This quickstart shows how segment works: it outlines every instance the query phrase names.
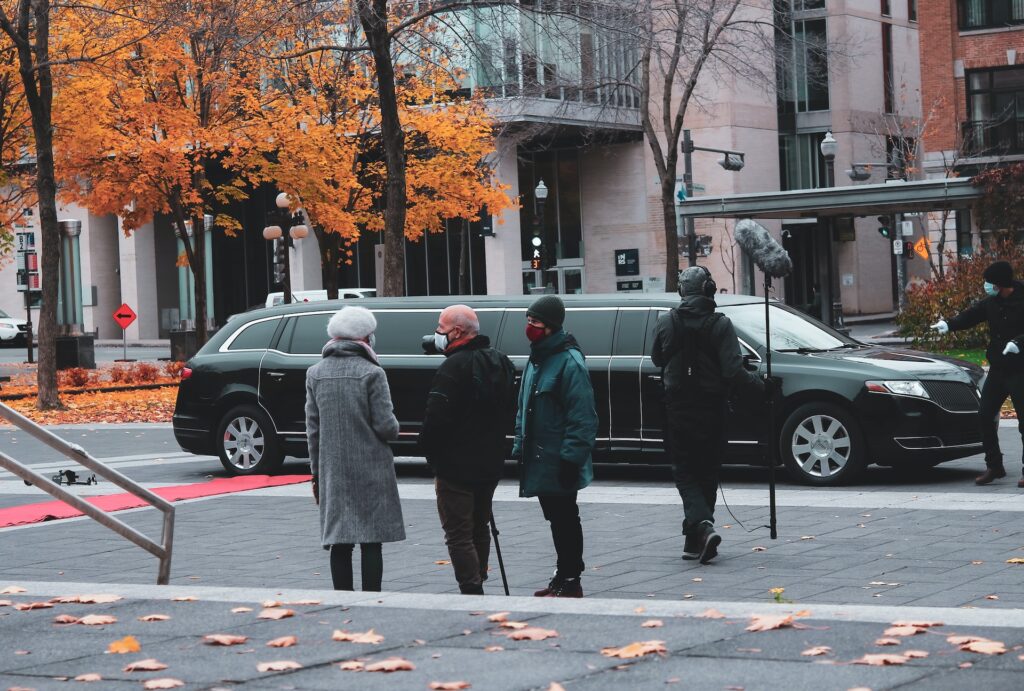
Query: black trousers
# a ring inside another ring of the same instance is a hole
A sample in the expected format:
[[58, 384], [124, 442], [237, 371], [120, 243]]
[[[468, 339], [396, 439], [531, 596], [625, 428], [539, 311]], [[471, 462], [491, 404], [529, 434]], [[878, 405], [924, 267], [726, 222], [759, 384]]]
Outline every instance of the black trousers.
[[496, 483], [479, 486], [463, 485], [436, 477], [435, 484], [438, 512], [445, 535], [445, 540], [458, 584], [463, 592], [478, 591], [487, 574], [490, 545], [489, 525], [493, 495], [496, 488]]
[[[365, 543], [360, 545], [362, 590], [366, 592], [377, 592], [381, 591], [383, 567], [381, 543]], [[333, 585], [335, 590], [354, 591], [353, 576], [353, 567], [352, 563], [354, 544], [333, 544], [330, 550], [330, 563]]]
[[[1002, 405], [1008, 397], [1012, 400], [1014, 407], [1024, 415], [1024, 372], [1010, 372], [993, 368], [989, 373], [982, 388], [978, 415], [981, 428], [986, 464], [987, 468], [1003, 468], [1003, 460], [998, 438], [999, 416]], [[1024, 441], [1024, 418], [1019, 418], [1019, 430]]]
[[666, 405], [666, 451], [672, 466], [674, 480], [684, 506], [684, 518], [682, 529], [684, 535], [698, 537], [713, 523], [721, 468], [726, 449], [727, 401], [721, 398], [703, 397], [698, 400], [674, 399], [670, 397]]
[[585, 567], [583, 560], [583, 534], [577, 501], [577, 492], [567, 495], [558, 495], [538, 496], [545, 520], [549, 521], [554, 545], [557, 557], [556, 575], [565, 579], [579, 578]]

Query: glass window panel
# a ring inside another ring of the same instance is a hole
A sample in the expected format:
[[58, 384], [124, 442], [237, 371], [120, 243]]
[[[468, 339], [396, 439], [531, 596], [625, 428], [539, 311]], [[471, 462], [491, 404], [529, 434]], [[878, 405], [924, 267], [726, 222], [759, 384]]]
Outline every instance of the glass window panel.
[[373, 312], [378, 324], [375, 339], [375, 351], [380, 355], [421, 354], [420, 342], [423, 336], [435, 332], [441, 310], [411, 311], [396, 311], [380, 310]]
[[614, 350], [614, 355], [644, 355], [644, 340], [649, 310], [620, 310], [617, 323]]
[[228, 349], [232, 351], [238, 350], [267, 349], [275, 332], [280, 323], [280, 319], [273, 319], [247, 325], [234, 339]]
[[582, 234], [579, 163], [577, 151], [564, 151], [559, 154], [558, 167], [558, 221], [559, 237], [558, 258], [580, 258], [582, 254]]
[[568, 309], [566, 313], [564, 329], [575, 337], [579, 344], [584, 355], [607, 356], [611, 354], [611, 346], [617, 309], [597, 310], [578, 310]]
[[[449, 233], [445, 231], [438, 233], [425, 233], [423, 240], [426, 244], [426, 255], [428, 279], [428, 295], [450, 295], [449, 276], [449, 269], [447, 253], [447, 244]], [[453, 221], [445, 226], [458, 228], [462, 223], [461, 219]], [[458, 233], [454, 233], [457, 242]], [[457, 264], [454, 269], [457, 271]]]
[[323, 347], [329, 339], [326, 329], [329, 320], [332, 314], [314, 314], [301, 316], [295, 319], [292, 336], [285, 352], [296, 354], [320, 354]]

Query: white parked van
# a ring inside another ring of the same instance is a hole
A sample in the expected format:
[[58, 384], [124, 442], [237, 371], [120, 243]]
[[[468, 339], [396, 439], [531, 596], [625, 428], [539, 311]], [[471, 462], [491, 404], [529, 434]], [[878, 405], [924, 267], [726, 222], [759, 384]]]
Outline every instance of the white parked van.
[[[310, 290], [308, 291], [292, 291], [292, 303], [327, 301], [327, 290]], [[352, 299], [370, 297], [376, 297], [376, 289], [362, 288], [339, 288], [338, 295], [338, 299]], [[271, 307], [283, 304], [284, 300], [283, 292], [276, 292], [268, 294], [265, 307]]]

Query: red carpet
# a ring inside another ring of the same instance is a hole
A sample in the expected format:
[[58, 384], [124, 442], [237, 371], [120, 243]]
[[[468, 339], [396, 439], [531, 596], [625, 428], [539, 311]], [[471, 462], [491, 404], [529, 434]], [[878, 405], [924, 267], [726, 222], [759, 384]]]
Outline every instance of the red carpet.
[[[226, 494], [270, 487], [301, 483], [310, 480], [310, 475], [286, 475], [278, 476], [257, 475], [217, 479], [207, 482], [158, 488], [151, 490], [157, 495], [169, 501], [174, 501]], [[4, 509], [0, 509], [0, 528], [81, 516], [81, 512], [60, 501], [51, 501]], [[86, 501], [108, 512], [148, 506], [148, 503], [128, 493], [87, 497]]]

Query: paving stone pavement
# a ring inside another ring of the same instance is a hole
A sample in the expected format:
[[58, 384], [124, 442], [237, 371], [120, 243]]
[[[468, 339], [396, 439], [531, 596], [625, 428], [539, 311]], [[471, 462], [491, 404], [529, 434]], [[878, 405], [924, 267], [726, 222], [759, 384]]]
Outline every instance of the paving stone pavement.
[[[682, 688], [697, 689], [849, 689], [854, 688], [1017, 689], [1023, 672], [1024, 624], [1015, 616], [985, 618], [981, 612], [946, 610], [950, 618], [885, 648], [875, 644], [890, 624], [889, 609], [877, 607], [797, 612], [795, 607], [766, 603], [757, 608], [716, 602], [719, 618], [702, 617], [704, 604], [658, 601], [646, 607], [600, 600], [558, 601], [523, 598], [402, 595], [189, 587], [121, 586], [97, 589], [124, 597], [110, 604], [57, 604], [53, 608], [24, 611], [0, 606], [0, 687], [44, 690], [68, 688], [68, 680], [82, 674], [99, 674], [102, 689], [139, 689], [146, 680], [170, 677], [197, 689], [428, 689], [432, 682], [466, 681], [475, 689], [548, 689], [553, 681], [568, 689]], [[44, 601], [55, 595], [79, 594], [95, 584], [28, 583], [27, 593], [7, 596], [15, 604]], [[410, 662], [415, 669], [388, 674], [340, 670], [339, 663], [357, 660], [367, 665], [395, 656]], [[507, 611], [507, 618], [556, 635], [540, 640], [512, 640], [507, 629], [485, 615]], [[961, 650], [947, 638], [953, 635], [978, 636], [1003, 643], [1006, 653], [992, 656]], [[642, 641], [660, 641], [664, 653], [624, 659], [605, 656], [600, 651]], [[868, 654], [902, 655], [912, 649], [920, 656], [887, 667], [850, 664]], [[80, 616], [103, 613], [117, 620], [104, 626], [56, 625], [55, 615]], [[332, 641], [333, 630], [352, 632], [374, 631], [384, 637], [378, 644]], [[752, 615], [790, 617], [783, 628], [759, 632], [748, 631]], [[131, 634], [142, 649], [129, 655], [104, 654], [109, 643]], [[257, 618], [267, 600], [281, 603], [295, 615], [277, 621]], [[239, 646], [223, 647], [204, 644], [204, 636], [216, 633], [247, 637]], [[151, 672], [126, 672], [125, 666], [142, 659], [156, 659], [167, 668]], [[302, 667], [287, 672], [260, 672], [259, 663], [291, 660]], [[269, 640], [295, 635], [297, 645], [278, 649], [265, 646]], [[166, 621], [143, 622], [138, 618], [153, 613], [171, 617]], [[829, 648], [822, 656], [809, 657], [804, 652], [819, 645]], [[171, 601], [185, 594], [194, 601]]]

